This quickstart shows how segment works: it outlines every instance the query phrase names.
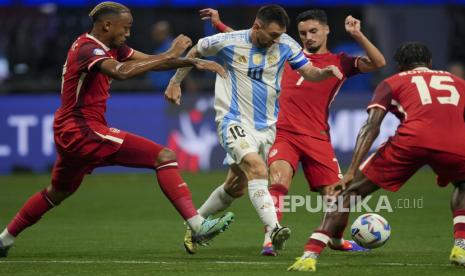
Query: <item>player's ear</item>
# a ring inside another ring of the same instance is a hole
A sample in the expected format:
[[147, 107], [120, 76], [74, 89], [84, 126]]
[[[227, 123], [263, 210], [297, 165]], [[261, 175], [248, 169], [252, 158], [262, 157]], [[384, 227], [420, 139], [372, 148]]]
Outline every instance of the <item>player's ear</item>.
[[107, 33], [110, 29], [112, 24], [111, 20], [107, 19], [108, 20], [104, 20], [102, 26], [103, 24], [103, 28]]
[[324, 30], [326, 35], [329, 35], [330, 33], [330, 29], [328, 25], [325, 25]]
[[259, 30], [261, 25], [260, 24], [257, 20], [255, 20], [252, 27], [253, 30]]

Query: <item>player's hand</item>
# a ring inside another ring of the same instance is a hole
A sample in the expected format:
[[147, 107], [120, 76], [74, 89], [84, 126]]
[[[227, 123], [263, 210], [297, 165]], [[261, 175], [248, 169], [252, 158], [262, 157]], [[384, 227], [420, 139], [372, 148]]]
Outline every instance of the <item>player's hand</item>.
[[194, 65], [198, 70], [215, 72], [215, 73], [219, 74], [222, 78], [226, 79], [227, 77], [226, 71], [225, 71], [224, 67], [217, 63], [213, 61], [211, 61], [200, 59], [196, 59], [196, 61], [194, 64]]
[[221, 22], [219, 14], [217, 10], [211, 8], [207, 8], [199, 11], [201, 20], [210, 20], [213, 26]]
[[176, 58], [181, 56], [186, 50], [187, 49], [192, 46], [192, 40], [188, 37], [182, 34], [181, 34], [172, 41], [170, 49], [167, 51], [175, 56]]
[[333, 76], [339, 79], [340, 81], [343, 77], [343, 76], [341, 72], [337, 66], [331, 65], [321, 69], [323, 70], [323, 74], [326, 74], [328, 76]]
[[174, 104], [179, 105], [180, 105], [181, 101], [181, 88], [179, 83], [176, 83], [170, 82], [165, 91], [164, 96], [167, 101]]
[[356, 36], [361, 34], [361, 21], [349, 15], [349, 16], [346, 17], [345, 22], [345, 28], [346, 32], [350, 34], [352, 36]]
[[338, 183], [328, 186], [328, 187], [326, 191], [327, 192], [326, 194], [333, 197], [337, 197], [340, 194], [346, 189], [348, 185], [350, 185], [354, 177], [354, 175], [350, 173], [348, 173], [343, 176], [343, 177]]

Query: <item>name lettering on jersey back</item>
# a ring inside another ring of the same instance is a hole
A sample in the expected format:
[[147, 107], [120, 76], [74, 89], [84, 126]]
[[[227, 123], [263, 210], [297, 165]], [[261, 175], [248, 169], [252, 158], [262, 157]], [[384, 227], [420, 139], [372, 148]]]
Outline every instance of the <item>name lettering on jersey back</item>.
[[398, 74], [399, 76], [403, 76], [419, 74], [426, 72], [436, 73], [441, 74], [450, 74], [450, 73], [446, 71], [436, 70], [412, 70], [410, 71], [405, 71]]

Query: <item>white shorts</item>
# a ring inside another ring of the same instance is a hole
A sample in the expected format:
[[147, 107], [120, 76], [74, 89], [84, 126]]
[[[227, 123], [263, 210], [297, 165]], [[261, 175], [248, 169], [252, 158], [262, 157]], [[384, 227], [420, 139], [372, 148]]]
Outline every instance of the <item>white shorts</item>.
[[248, 127], [238, 122], [233, 121], [227, 122], [222, 121], [218, 125], [218, 130], [217, 128], [220, 143], [227, 153], [224, 164], [230, 165], [236, 163], [238, 165], [246, 154], [254, 152], [259, 154], [266, 163], [269, 150], [275, 141], [276, 129], [274, 126], [260, 130]]

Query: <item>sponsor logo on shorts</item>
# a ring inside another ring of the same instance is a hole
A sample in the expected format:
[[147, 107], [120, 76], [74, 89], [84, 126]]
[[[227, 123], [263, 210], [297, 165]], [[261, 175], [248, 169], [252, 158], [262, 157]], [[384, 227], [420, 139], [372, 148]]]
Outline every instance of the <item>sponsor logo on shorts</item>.
[[246, 149], [250, 147], [250, 146], [245, 140], [241, 140], [243, 141], [240, 141], [240, 145], [241, 149]]
[[278, 152], [278, 149], [275, 149], [271, 150], [269, 154], [269, 158], [271, 158], [275, 156]]
[[109, 131], [115, 133], [120, 133], [120, 130], [115, 128], [109, 128]]

